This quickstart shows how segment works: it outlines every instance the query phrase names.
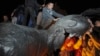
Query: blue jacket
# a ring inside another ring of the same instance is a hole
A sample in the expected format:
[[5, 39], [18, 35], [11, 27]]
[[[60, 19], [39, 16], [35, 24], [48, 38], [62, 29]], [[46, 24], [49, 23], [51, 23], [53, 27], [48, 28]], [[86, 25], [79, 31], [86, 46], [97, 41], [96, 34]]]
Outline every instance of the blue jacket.
[[[53, 10], [47, 9], [49, 8], [44, 7], [42, 12], [43, 14], [43, 19], [55, 19], [55, 17], [59, 18], [64, 16], [58, 13]], [[49, 11], [50, 11], [50, 12], [49, 13]]]

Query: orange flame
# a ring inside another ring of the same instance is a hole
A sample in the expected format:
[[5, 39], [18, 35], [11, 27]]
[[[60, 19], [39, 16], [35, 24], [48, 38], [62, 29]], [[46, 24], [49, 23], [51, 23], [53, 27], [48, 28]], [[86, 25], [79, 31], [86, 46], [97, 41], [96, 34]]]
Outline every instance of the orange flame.
[[73, 50], [73, 46], [75, 43], [75, 38], [67, 38], [61, 48], [61, 52], [62, 51], [66, 50], [69, 51]]
[[82, 43], [82, 39], [80, 38], [76, 43], [76, 37], [71, 37], [73, 38], [67, 38], [61, 48], [60, 56], [70, 56], [70, 51], [76, 50], [76, 56], [80, 56], [79, 51], [80, 53], [80, 47]]

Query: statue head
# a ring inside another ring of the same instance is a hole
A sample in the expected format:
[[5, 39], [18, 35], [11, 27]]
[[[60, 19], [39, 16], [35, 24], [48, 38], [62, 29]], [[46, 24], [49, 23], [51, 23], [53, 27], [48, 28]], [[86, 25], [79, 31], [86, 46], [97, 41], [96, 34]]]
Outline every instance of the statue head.
[[60, 48], [61, 44], [63, 44], [65, 37], [65, 33], [68, 33], [73, 35], [74, 36], [81, 36], [82, 35], [89, 30], [90, 26], [90, 23], [88, 22], [88, 18], [80, 15], [70, 15], [63, 17], [58, 20], [55, 24], [56, 25], [54, 25], [49, 29], [53, 29], [55, 30], [51, 30], [49, 31], [54, 31], [54, 34], [53, 32], [48, 40], [48, 42], [53, 42], [54, 48], [55, 49]]
[[66, 16], [60, 19], [56, 24], [56, 25], [61, 27], [64, 28], [65, 32], [72, 34], [81, 35], [85, 33], [90, 27], [90, 23], [88, 22], [88, 18], [80, 15], [70, 15]]

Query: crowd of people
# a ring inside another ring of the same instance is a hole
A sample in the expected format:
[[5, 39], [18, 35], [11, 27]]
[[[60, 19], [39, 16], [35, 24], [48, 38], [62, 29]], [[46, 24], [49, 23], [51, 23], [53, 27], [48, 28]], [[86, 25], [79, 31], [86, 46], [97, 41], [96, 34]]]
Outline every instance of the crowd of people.
[[[57, 11], [53, 10], [54, 6], [54, 3], [53, 2], [49, 2], [45, 4], [41, 5], [37, 4], [37, 2], [34, 2], [34, 6], [27, 2], [27, 3], [24, 4], [26, 5], [21, 5], [15, 9], [13, 11], [11, 14], [11, 21], [13, 24], [17, 24], [26, 26], [34, 28], [42, 29], [46, 29], [49, 28], [49, 25], [50, 27], [53, 21], [55, 22], [60, 18], [64, 16], [64, 15], [61, 14], [56, 12]], [[4, 15], [3, 17], [4, 23], [6, 19], [6, 22], [8, 22], [9, 18], [8, 20], [7, 15]]]

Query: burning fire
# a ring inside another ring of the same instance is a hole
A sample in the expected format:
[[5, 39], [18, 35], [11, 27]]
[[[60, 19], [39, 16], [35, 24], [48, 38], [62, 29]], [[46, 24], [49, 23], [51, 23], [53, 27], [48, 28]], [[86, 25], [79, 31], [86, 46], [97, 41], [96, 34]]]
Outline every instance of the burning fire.
[[[95, 56], [95, 49], [93, 49], [94, 47], [97, 48], [98, 50], [100, 50], [100, 43], [95, 40], [94, 37], [91, 34], [88, 33], [88, 34], [87, 33], [85, 34], [76, 41], [76, 37], [68, 38], [65, 40], [64, 44], [62, 46], [61, 49], [60, 48], [61, 52], [60, 52], [60, 56], [70, 56], [70, 54], [71, 52], [74, 52], [74, 54], [75, 56]], [[87, 43], [84, 43], [85, 42], [85, 39], [87, 34], [91, 38], [88, 40], [88, 44], [85, 47], [83, 45]], [[89, 50], [88, 46], [89, 47], [92, 48], [92, 49]], [[88, 50], [88, 51], [86, 51], [84, 52], [84, 50]], [[91, 46], [91, 43], [92, 43], [92, 46]], [[82, 42], [84, 42], [82, 43]], [[90, 40], [91, 40], [91, 41]]]
[[73, 46], [75, 43], [75, 38], [68, 38], [70, 39], [66, 39], [62, 47], [61, 46], [61, 51], [62, 51], [66, 50], [69, 51], [73, 50]]
[[80, 38], [76, 43], [76, 38], [78, 37], [73, 36], [75, 37], [68, 38], [66, 39], [60, 50], [61, 50], [60, 55], [61, 56], [70, 56], [70, 52], [74, 50], [75, 50], [75, 54], [76, 52], [75, 56], [80, 56], [81, 54], [80, 55], [81, 50], [80, 47], [82, 43], [82, 39]]

